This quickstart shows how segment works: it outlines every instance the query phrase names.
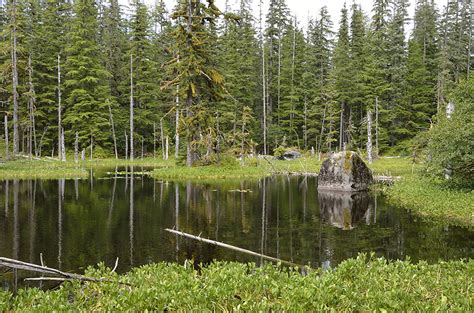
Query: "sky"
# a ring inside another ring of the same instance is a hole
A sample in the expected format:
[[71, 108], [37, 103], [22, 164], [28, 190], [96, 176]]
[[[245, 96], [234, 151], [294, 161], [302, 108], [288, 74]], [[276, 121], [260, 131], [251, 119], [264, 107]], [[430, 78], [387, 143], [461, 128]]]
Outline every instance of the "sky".
[[[341, 9], [345, 1], [346, 0], [287, 0], [287, 3], [292, 12], [296, 15], [302, 26], [306, 26], [309, 17], [315, 17], [322, 6], [326, 5], [328, 9], [335, 26], [335, 31], [337, 28]], [[371, 12], [373, 0], [355, 0], [356, 3], [361, 4], [365, 12], [371, 16]], [[253, 0], [254, 11], [254, 15], [258, 16], [259, 10], [258, 6], [260, 1], [258, 0]], [[175, 4], [177, 0], [164, 0], [169, 11]], [[411, 4], [410, 11], [410, 17], [413, 17], [414, 13], [414, 8], [416, 0], [410, 0]], [[443, 7], [447, 0], [435, 0], [440, 10]], [[222, 9], [224, 8], [225, 0], [217, 0], [218, 7]], [[228, 0], [231, 6], [236, 7], [240, 0]], [[267, 13], [269, 0], [264, 0], [264, 14]], [[348, 6], [352, 5], [353, 0], [347, 0]], [[156, 0], [144, 0], [148, 2]]]

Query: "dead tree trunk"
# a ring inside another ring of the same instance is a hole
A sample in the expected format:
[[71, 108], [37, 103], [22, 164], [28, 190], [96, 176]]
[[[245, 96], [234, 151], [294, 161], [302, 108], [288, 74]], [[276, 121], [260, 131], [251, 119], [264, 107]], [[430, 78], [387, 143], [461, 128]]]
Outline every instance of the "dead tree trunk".
[[153, 158], [156, 159], [156, 123], [153, 123]]
[[111, 127], [113, 140], [114, 146], [115, 158], [118, 159], [118, 155], [117, 144], [116, 136], [114, 123], [112, 111], [109, 100], [107, 99], [109, 111], [109, 116]]
[[63, 139], [62, 132], [62, 112], [61, 95], [62, 97], [61, 90], [61, 59], [59, 54], [58, 53], [57, 60], [57, 87], [58, 109], [58, 157], [60, 161], [64, 161], [63, 148], [62, 137]]
[[370, 110], [367, 113], [367, 155], [368, 163], [371, 164], [372, 164], [372, 120], [372, 114]]
[[379, 116], [378, 101], [378, 97], [376, 97], [375, 110], [376, 108], [375, 121], [375, 155], [377, 159], [379, 155]]
[[74, 152], [74, 157], [75, 163], [78, 163], [78, 155], [79, 149], [78, 151], [79, 145], [79, 139], [78, 132], [76, 132], [75, 135]]
[[8, 118], [6, 114], [5, 113], [4, 120], [5, 138], [5, 159], [8, 160], [9, 158], [9, 141], [8, 124]]
[[262, 98], [263, 120], [263, 155], [267, 155], [268, 151], [267, 150], [267, 110], [266, 97], [267, 99], [266, 90], [266, 80], [265, 61], [266, 63], [265, 56], [265, 47], [263, 39], [263, 26], [262, 22], [263, 2], [262, 0], [260, 2], [260, 39], [261, 43], [262, 63]]
[[[186, 158], [186, 164], [189, 168], [193, 165], [194, 161], [194, 153], [192, 145], [195, 130], [193, 130], [188, 127], [187, 126]], [[193, 98], [193, 93], [191, 89], [191, 87], [188, 88], [186, 105], [187, 105], [186, 111], [188, 120], [189, 120], [192, 114], [191, 112], [192, 108]]]
[[91, 134], [91, 138], [90, 151], [90, 159], [92, 162], [93, 158], [93, 137]]
[[37, 148], [36, 135], [35, 118], [34, 109], [35, 95], [32, 75], [33, 73], [32, 65], [31, 60], [31, 53], [28, 58], [28, 73], [29, 83], [28, 81], [29, 89], [28, 101], [29, 121], [29, 130], [30, 128], [29, 137], [29, 157], [31, 160], [33, 153], [34, 149], [34, 155], [37, 156]]
[[165, 159], [165, 142], [163, 126], [163, 118], [161, 118], [160, 121], [160, 135], [162, 151], [162, 157], [164, 161]]
[[345, 117], [344, 115], [345, 107], [344, 103], [341, 103], [340, 123], [339, 144], [339, 151], [343, 151], [343, 150], [345, 147], [344, 136], [345, 132], [344, 128], [345, 124], [344, 121]]
[[125, 136], [125, 159], [128, 160], [128, 155], [129, 157], [128, 150], [129, 150], [128, 147], [128, 142], [129, 144], [127, 133], [126, 131], [124, 132]]
[[130, 59], [130, 160], [133, 161], [134, 159], [134, 106], [133, 85], [133, 57], [131, 54]]
[[[180, 141], [179, 130], [179, 111], [180, 99], [179, 95], [180, 91], [180, 87], [181, 86], [177, 85], [176, 90], [176, 107], [175, 126], [175, 159], [178, 159], [179, 157], [179, 145]], [[179, 55], [178, 57], [178, 63], [179, 61]]]
[[62, 161], [66, 161], [66, 154], [65, 141], [64, 134], [64, 130], [62, 127], [61, 132], [61, 151]]
[[20, 141], [19, 137], [18, 124], [19, 123], [18, 118], [19, 111], [18, 104], [18, 94], [17, 90], [18, 86], [18, 77], [17, 44], [17, 0], [12, 0], [12, 29], [11, 34], [12, 48], [11, 52], [12, 64], [12, 85], [13, 107], [13, 156], [16, 156], [19, 152], [19, 147]]
[[320, 155], [321, 153], [323, 137], [324, 133], [324, 129], [326, 118], [327, 105], [325, 104], [323, 112], [323, 116], [322, 120], [320, 136], [318, 144], [318, 154]]

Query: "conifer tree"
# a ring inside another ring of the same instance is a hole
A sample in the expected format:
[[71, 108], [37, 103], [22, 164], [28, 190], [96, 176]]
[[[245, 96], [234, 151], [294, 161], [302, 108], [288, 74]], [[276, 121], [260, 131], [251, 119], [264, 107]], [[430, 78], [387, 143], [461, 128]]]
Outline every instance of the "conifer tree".
[[67, 40], [66, 52], [67, 56], [65, 67], [65, 78], [64, 83], [66, 91], [66, 105], [64, 117], [67, 141], [71, 143], [77, 131], [79, 138], [79, 146], [83, 149], [89, 145], [97, 145], [102, 148], [110, 145], [108, 138], [109, 131], [108, 110], [106, 101], [110, 96], [108, 81], [109, 74], [105, 69], [101, 61], [98, 39], [97, 4], [91, 0], [79, 0], [74, 3], [73, 9], [74, 15], [71, 22], [71, 27], [66, 36]]
[[174, 74], [174, 78], [165, 84], [164, 88], [179, 85], [183, 91], [186, 105], [186, 162], [187, 166], [193, 166], [200, 156], [198, 139], [201, 126], [198, 122], [209, 120], [207, 115], [208, 111], [209, 100], [213, 100], [218, 96], [223, 85], [223, 77], [213, 64], [212, 57], [208, 53], [210, 45], [216, 42], [209, 27], [215, 25], [216, 19], [223, 14], [215, 5], [213, 0], [205, 4], [199, 0], [195, 1], [180, 0], [171, 17], [180, 21], [174, 33], [174, 37], [176, 42], [175, 51], [176, 58], [169, 62], [169, 68]]
[[319, 19], [310, 21], [307, 36], [308, 45], [307, 49], [306, 68], [303, 78], [306, 89], [304, 93], [306, 108], [303, 112], [307, 122], [305, 127], [306, 131], [303, 136], [305, 138], [305, 148], [314, 147], [321, 151], [323, 138], [327, 133], [327, 116], [329, 103], [332, 99], [330, 84], [330, 73], [332, 66], [333, 39], [334, 34], [332, 30], [333, 25], [330, 17], [328, 13], [327, 7], [322, 7], [319, 13]]
[[351, 71], [350, 52], [349, 23], [348, 25], [348, 11], [345, 5], [341, 11], [341, 17], [336, 46], [334, 52], [334, 65], [335, 89], [337, 93], [337, 100], [340, 104], [339, 137], [339, 149], [342, 150], [351, 140], [351, 131], [350, 127], [351, 109], [350, 105], [351, 97], [350, 93], [352, 81]]
[[57, 61], [58, 55], [62, 55], [65, 60], [65, 51], [66, 34], [70, 26], [71, 7], [68, 3], [61, 0], [46, 0], [43, 5], [39, 22], [36, 26], [36, 33], [33, 37], [32, 56], [32, 62], [34, 70], [33, 81], [35, 86], [36, 102], [36, 120], [39, 133], [44, 134], [39, 150], [45, 151], [49, 151], [57, 145], [58, 135], [57, 122]]

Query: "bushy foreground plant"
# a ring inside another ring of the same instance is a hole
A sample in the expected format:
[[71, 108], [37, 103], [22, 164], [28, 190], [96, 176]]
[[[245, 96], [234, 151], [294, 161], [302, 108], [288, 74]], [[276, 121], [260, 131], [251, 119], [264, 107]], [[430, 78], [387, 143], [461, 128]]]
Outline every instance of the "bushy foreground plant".
[[221, 311], [232, 310], [255, 311], [317, 311], [330, 309], [348, 311], [386, 310], [391, 311], [472, 311], [474, 307], [474, 286], [473, 281], [474, 261], [455, 261], [429, 265], [424, 262], [413, 264], [408, 261], [390, 262], [361, 254], [357, 259], [345, 261], [335, 269], [324, 272], [320, 270], [309, 269], [303, 274], [298, 270], [279, 267], [268, 264], [260, 268], [253, 264], [217, 262], [196, 272], [191, 266], [159, 263], [138, 268], [123, 276], [119, 276], [103, 266], [96, 269], [88, 269], [86, 275], [107, 278], [131, 284], [130, 286], [113, 283], [67, 283], [57, 290], [43, 291], [36, 289], [23, 289], [15, 296], [8, 292], [0, 292], [0, 310], [41, 311], [62, 310], [113, 311], [132, 310], [137, 311], [154, 310], [163, 311], [214, 310]]

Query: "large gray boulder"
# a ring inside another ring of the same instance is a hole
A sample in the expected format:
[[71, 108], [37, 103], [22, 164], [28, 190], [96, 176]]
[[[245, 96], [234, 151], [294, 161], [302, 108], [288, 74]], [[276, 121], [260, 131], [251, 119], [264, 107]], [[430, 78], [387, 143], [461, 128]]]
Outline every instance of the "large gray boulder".
[[357, 153], [350, 151], [345, 151], [339, 153], [333, 154], [326, 160], [323, 163], [318, 178], [318, 190], [324, 190], [345, 191], [354, 192], [367, 190], [372, 183], [373, 179], [371, 171]]

